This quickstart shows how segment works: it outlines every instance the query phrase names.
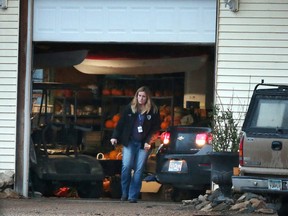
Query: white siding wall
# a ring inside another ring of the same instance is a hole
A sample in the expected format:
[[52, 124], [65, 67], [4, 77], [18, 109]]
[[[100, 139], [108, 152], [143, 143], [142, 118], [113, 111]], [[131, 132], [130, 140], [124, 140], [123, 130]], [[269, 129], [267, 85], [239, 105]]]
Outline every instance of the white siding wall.
[[18, 63], [18, 30], [19, 24], [19, 0], [8, 0], [8, 10], [0, 9], [0, 172], [7, 170], [15, 170], [15, 160], [16, 138], [16, 115], [17, 93], [17, 85]]
[[267, 83], [275, 83], [288, 84], [288, 0], [240, 0], [239, 11], [235, 13], [226, 8], [223, 0], [219, 0], [218, 22], [217, 51], [216, 76], [216, 92], [220, 97], [223, 104], [231, 104], [231, 97], [234, 96], [233, 103], [240, 105], [232, 107], [234, 111], [246, 111], [248, 103], [255, 85], [263, 79]]

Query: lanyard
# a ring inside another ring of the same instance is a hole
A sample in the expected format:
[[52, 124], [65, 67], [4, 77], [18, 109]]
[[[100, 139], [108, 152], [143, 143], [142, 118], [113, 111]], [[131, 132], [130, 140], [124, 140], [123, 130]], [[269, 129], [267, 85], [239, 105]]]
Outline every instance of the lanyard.
[[138, 116], [139, 121], [139, 125], [141, 125], [142, 127], [144, 120], [144, 115], [143, 115], [139, 113]]

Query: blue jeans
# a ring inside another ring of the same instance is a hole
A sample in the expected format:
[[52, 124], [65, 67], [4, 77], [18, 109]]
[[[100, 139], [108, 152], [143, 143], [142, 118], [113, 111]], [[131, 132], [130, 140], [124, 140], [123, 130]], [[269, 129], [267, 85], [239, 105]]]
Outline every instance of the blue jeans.
[[[133, 141], [130, 141], [127, 147], [125, 146], [123, 147], [122, 168], [121, 177], [122, 197], [125, 198], [137, 200], [139, 196], [142, 184], [142, 175], [149, 152], [144, 150], [144, 149], [139, 148], [141, 147], [141, 143]], [[132, 175], [131, 173], [132, 169], [135, 171]]]

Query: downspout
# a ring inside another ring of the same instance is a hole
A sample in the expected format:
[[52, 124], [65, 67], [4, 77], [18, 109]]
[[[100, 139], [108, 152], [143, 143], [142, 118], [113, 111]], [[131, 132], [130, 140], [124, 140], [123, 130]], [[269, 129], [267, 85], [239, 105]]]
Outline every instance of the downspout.
[[27, 44], [26, 51], [26, 66], [25, 89], [25, 95], [24, 114], [24, 140], [23, 163], [23, 171], [24, 169], [23, 178], [23, 196], [28, 197], [29, 183], [29, 168], [30, 156], [29, 154], [31, 134], [31, 94], [32, 88], [31, 90], [32, 83], [31, 85], [32, 59], [32, 34], [33, 12], [33, 0], [28, 0], [28, 5], [27, 28]]
[[15, 172], [15, 191], [25, 197], [28, 197], [29, 183], [29, 157], [30, 137], [31, 119], [30, 121], [31, 103], [31, 90], [32, 46], [32, 35], [33, 5], [33, 0], [19, 0], [20, 6], [20, 14], [19, 19], [20, 23], [19, 28], [19, 53], [18, 80], [17, 105], [17, 115], [16, 138], [16, 161]]
[[219, 26], [220, 12], [221, 8], [220, 5], [222, 1], [217, 1], [216, 10], [216, 24], [215, 45], [215, 67], [214, 72], [215, 70], [214, 83], [214, 101], [213, 105], [215, 105], [217, 102], [216, 98], [218, 87], [218, 61], [219, 43]]

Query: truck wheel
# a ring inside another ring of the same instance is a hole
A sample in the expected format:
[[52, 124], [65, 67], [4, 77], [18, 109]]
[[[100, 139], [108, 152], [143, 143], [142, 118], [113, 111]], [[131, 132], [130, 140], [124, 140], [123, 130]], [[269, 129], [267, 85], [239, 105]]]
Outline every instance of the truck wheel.
[[82, 182], [78, 185], [77, 190], [78, 194], [80, 198], [97, 198], [101, 197], [103, 190], [103, 185], [102, 181], [97, 181], [99, 182]]

